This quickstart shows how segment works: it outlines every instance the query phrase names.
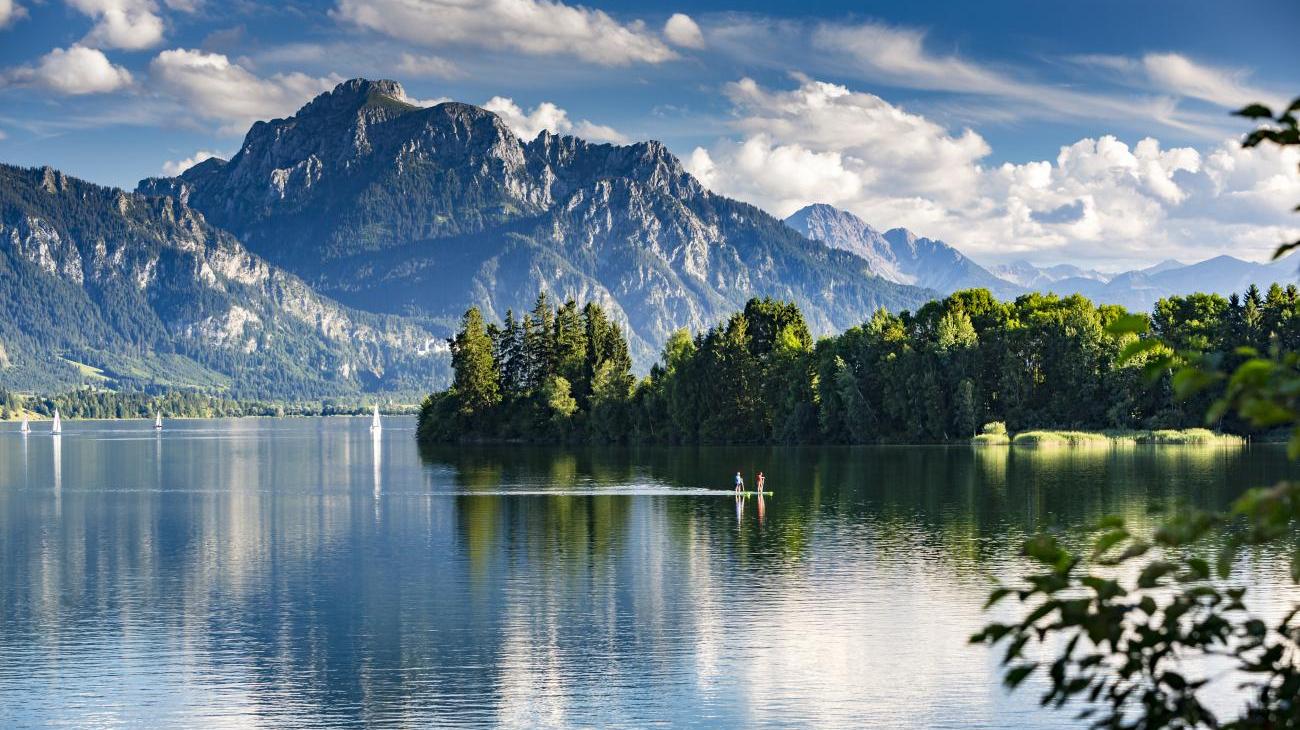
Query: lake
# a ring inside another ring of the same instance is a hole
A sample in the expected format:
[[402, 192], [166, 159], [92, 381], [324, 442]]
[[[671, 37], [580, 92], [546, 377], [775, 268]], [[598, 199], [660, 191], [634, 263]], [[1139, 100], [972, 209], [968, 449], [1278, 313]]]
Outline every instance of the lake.
[[[9, 423], [0, 430], [0, 726], [303, 727], [358, 725], [561, 727], [789, 727], [1072, 727], [1071, 715], [1038, 709], [1036, 691], [1004, 692], [993, 653], [965, 642], [990, 616], [980, 613], [993, 577], [1020, 571], [1016, 542], [1040, 527], [1074, 530], [1112, 512], [1143, 522], [1152, 506], [1223, 506], [1246, 487], [1270, 483], [1290, 473], [1282, 448], [1133, 447], [1111, 451], [947, 447], [558, 449], [520, 447], [416, 449], [411, 418], [387, 418], [381, 438], [372, 439], [366, 418], [173, 420], [156, 436], [147, 422], [69, 422], [56, 440], [40, 422], [26, 439]], [[1300, 598], [1287, 581], [1285, 560], [1262, 556], [1247, 568], [1268, 611]], [[766, 472], [774, 497], [738, 502], [725, 492], [736, 470]]]

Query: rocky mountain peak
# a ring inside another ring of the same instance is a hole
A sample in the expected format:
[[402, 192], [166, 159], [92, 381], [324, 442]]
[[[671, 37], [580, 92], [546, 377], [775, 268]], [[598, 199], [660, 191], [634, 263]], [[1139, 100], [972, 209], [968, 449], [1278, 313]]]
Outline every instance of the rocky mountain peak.
[[407, 101], [406, 93], [400, 83], [390, 80], [369, 80], [362, 78], [354, 78], [339, 84], [332, 90], [319, 95], [302, 107], [294, 116], [298, 118], [317, 115], [335, 115], [341, 113], [350, 114], [368, 105], [384, 106], [394, 101], [410, 110], [419, 108]]

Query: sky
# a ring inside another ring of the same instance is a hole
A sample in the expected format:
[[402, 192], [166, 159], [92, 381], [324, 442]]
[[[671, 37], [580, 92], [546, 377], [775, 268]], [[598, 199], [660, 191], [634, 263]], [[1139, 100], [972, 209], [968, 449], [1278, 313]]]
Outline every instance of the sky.
[[101, 184], [132, 188], [143, 177], [178, 173], [206, 156], [231, 157], [253, 121], [290, 115], [312, 97], [351, 77], [396, 79], [417, 104], [452, 99], [491, 108], [525, 139], [545, 129], [605, 142], [662, 140], [709, 188], [783, 216], [817, 201], [852, 211], [880, 230], [899, 227], [946, 241], [986, 264], [1023, 260], [1123, 269], [1173, 258], [1189, 262], [1224, 254], [1265, 261], [1277, 244], [1300, 236], [1300, 151], [1241, 147], [1238, 141], [1250, 125], [1229, 112], [1252, 101], [1284, 106], [1300, 93], [1295, 36], [1300, 27], [1300, 2], [1008, 2], [706, 2], [618, 0], [580, 4], [556, 0], [341, 0], [266, 2], [247, 0], [0, 0], [0, 163], [50, 166]]

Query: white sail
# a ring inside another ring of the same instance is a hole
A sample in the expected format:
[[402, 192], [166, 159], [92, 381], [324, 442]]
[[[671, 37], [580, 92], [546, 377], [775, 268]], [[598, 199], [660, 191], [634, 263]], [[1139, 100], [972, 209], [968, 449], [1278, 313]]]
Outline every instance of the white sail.
[[28, 415], [24, 414], [21, 425], [20, 430], [21, 433], [26, 434], [30, 432], [30, 427]]
[[159, 412], [156, 417], [154, 424], [154, 430], [161, 430], [163, 427], [161, 414]]
[[61, 418], [58, 409], [55, 409], [53, 417], [51, 432], [53, 434], [61, 434]]
[[373, 408], [372, 421], [370, 427], [370, 431], [378, 431], [382, 429], [381, 420], [377, 403]]

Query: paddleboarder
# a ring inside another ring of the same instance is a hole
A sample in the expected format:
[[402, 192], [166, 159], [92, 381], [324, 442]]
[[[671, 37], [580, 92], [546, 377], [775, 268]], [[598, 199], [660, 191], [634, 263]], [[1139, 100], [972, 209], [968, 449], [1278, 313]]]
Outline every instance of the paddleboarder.
[[764, 492], [765, 488], [765, 478], [764, 474], [760, 471], [757, 476], [756, 481], [756, 489], [760, 495]]
[[735, 477], [735, 491], [738, 493], [744, 490], [744, 483], [743, 478], [740, 471], [737, 471]]

